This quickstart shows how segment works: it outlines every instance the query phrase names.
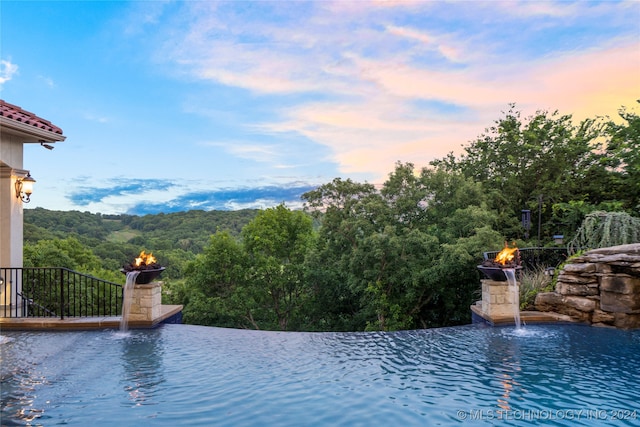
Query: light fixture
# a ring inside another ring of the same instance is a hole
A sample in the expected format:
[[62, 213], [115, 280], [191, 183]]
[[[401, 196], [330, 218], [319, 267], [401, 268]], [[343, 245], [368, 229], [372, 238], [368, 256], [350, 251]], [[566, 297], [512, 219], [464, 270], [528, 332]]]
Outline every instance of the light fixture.
[[16, 197], [24, 203], [30, 203], [30, 197], [33, 192], [33, 185], [36, 181], [31, 176], [29, 172], [25, 177], [16, 181], [15, 185]]

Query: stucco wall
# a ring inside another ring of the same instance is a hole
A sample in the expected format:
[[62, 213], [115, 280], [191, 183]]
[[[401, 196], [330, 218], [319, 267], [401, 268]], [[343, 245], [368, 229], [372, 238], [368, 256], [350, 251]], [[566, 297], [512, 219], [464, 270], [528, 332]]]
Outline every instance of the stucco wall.
[[23, 169], [23, 144], [22, 140], [3, 131], [0, 135], [0, 267], [22, 267], [23, 229], [23, 209], [22, 202], [15, 197], [15, 181], [27, 174]]
[[5, 131], [6, 132], [0, 132], [0, 161], [10, 168], [17, 169], [23, 169], [23, 138], [20, 138]]

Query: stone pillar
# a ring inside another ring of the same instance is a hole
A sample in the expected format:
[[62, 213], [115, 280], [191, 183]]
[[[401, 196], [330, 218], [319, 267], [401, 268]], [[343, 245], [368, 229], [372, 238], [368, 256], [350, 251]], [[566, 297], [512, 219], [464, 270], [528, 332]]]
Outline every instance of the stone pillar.
[[131, 305], [129, 316], [129, 322], [150, 322], [161, 316], [161, 290], [162, 282], [154, 282], [147, 284], [134, 284], [133, 299]]
[[513, 317], [516, 310], [519, 310], [519, 282], [516, 282], [515, 289], [506, 281], [496, 281], [488, 279], [481, 280], [482, 286], [482, 313], [492, 318], [506, 316]]

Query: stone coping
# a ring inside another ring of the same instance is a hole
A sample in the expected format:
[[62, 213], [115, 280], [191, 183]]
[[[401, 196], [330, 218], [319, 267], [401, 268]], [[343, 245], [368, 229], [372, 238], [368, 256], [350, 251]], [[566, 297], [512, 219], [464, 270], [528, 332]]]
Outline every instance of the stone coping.
[[[109, 316], [107, 317], [71, 317], [66, 319], [37, 317], [25, 318], [0, 318], [0, 331], [5, 330], [79, 330], [102, 329], [115, 329], [120, 328], [121, 316]], [[162, 305], [160, 315], [151, 321], [128, 321], [128, 329], [147, 329], [156, 327], [166, 320], [179, 313], [183, 310], [183, 305]]]
[[[565, 323], [582, 323], [577, 321], [569, 316], [552, 312], [526, 311], [520, 311], [521, 322], [525, 324]], [[482, 311], [482, 307], [478, 304], [470, 306], [474, 318], [479, 319], [492, 326], [511, 325], [515, 325], [514, 315], [504, 316], [492, 316], [487, 314]], [[479, 323], [474, 319], [474, 323]]]
[[[120, 317], [93, 317], [71, 318], [62, 320], [53, 318], [0, 318], [0, 330], [49, 330], [54, 331], [77, 330], [106, 329], [116, 329], [120, 327]], [[529, 324], [558, 323], [580, 323], [568, 316], [552, 312], [520, 311], [522, 323]], [[183, 305], [162, 305], [161, 315], [152, 322], [129, 322], [128, 329], [147, 329], [159, 326], [162, 322], [179, 313], [183, 310]], [[480, 304], [475, 304], [470, 307], [473, 314], [488, 324], [494, 326], [515, 324], [513, 316], [491, 316], [483, 313]]]

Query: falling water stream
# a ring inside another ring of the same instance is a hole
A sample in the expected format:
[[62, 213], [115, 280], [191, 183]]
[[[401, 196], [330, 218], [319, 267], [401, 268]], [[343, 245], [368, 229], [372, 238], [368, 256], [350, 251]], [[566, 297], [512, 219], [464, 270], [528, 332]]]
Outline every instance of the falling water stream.
[[515, 273], [515, 269], [511, 268], [504, 268], [503, 271], [507, 279], [509, 286], [511, 290], [514, 303], [514, 320], [516, 329], [521, 329], [521, 323], [519, 301], [519, 289], [517, 285]]
[[128, 332], [128, 325], [129, 315], [131, 304], [133, 297], [133, 292], [136, 279], [140, 272], [141, 271], [134, 270], [126, 273], [126, 282], [123, 291], [122, 316], [120, 326], [120, 332]]

